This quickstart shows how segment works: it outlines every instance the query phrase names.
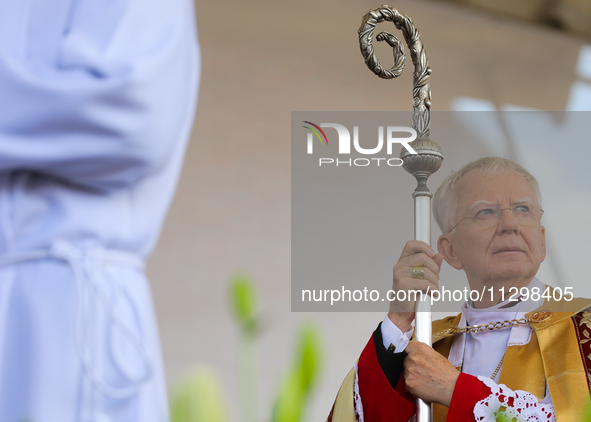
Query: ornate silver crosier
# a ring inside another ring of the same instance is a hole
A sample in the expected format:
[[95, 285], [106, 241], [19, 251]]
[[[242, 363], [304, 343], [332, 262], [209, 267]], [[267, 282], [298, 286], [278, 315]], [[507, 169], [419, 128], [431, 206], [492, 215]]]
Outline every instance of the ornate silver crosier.
[[[430, 204], [432, 195], [426, 184], [429, 176], [440, 168], [443, 157], [441, 148], [429, 138], [431, 98], [430, 81], [431, 70], [428, 66], [428, 60], [419, 33], [409, 17], [386, 5], [382, 5], [365, 13], [359, 32], [359, 39], [361, 52], [369, 69], [381, 78], [390, 79], [398, 77], [403, 71], [406, 58], [403, 45], [394, 35], [386, 32], [379, 33], [376, 37], [376, 41], [385, 41], [393, 48], [394, 66], [389, 69], [384, 69], [375, 55], [372, 43], [374, 31], [377, 24], [384, 21], [393, 22], [397, 29], [401, 30], [409, 49], [414, 66], [413, 81], [413, 106], [414, 110], [412, 126], [417, 132], [417, 139], [410, 144], [417, 154], [411, 154], [403, 147], [400, 157], [403, 161], [403, 167], [417, 179], [417, 186], [413, 194], [415, 205], [415, 239], [431, 244], [430, 227], [431, 211]], [[416, 339], [431, 346], [432, 342], [431, 309], [430, 302], [426, 298], [416, 303], [415, 334]], [[418, 398], [416, 420], [420, 422], [431, 422], [432, 407]]]

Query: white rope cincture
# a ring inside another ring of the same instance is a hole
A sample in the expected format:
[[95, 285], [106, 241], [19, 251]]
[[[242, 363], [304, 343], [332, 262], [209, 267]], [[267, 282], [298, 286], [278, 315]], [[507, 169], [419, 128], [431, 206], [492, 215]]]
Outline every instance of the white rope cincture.
[[[105, 296], [104, 286], [97, 280], [97, 275], [104, 264], [122, 264], [133, 268], [144, 269], [144, 260], [139, 256], [131, 253], [97, 248], [86, 250], [82, 250], [64, 241], [60, 240], [53, 243], [50, 248], [37, 250], [10, 253], [0, 256], [0, 267], [32, 261], [53, 259], [65, 262], [72, 270], [74, 275], [77, 315], [76, 319], [75, 340], [76, 349], [85, 375], [99, 392], [105, 396], [114, 399], [124, 399], [135, 395], [143, 383], [147, 382], [153, 375], [153, 369], [152, 360], [145, 345], [141, 339], [116, 313], [114, 307], [117, 295], [111, 301]], [[117, 368], [125, 379], [126, 385], [122, 387], [114, 387], [101, 377], [96, 369], [97, 363], [93, 360], [89, 345], [89, 340], [84, 328], [89, 327], [93, 316], [88, 308], [87, 295], [98, 299], [95, 303], [102, 304], [109, 322], [108, 331], [110, 338], [110, 347], [109, 351]], [[138, 354], [138, 360], [144, 369], [142, 374], [138, 376], [131, 373], [122, 360], [114, 346], [113, 337], [114, 330], [118, 330]], [[125, 289], [117, 282], [114, 288], [122, 294], [126, 295]], [[128, 302], [133, 302], [127, 297]]]

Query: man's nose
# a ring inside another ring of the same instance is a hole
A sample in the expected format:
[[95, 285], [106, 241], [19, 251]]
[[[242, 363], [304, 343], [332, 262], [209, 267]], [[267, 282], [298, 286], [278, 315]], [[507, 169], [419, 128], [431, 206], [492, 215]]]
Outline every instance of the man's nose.
[[499, 219], [499, 223], [497, 227], [497, 234], [507, 233], [511, 233], [513, 232], [518, 233], [520, 229], [520, 225], [516, 219], [511, 208], [504, 208], [498, 211], [500, 212]]

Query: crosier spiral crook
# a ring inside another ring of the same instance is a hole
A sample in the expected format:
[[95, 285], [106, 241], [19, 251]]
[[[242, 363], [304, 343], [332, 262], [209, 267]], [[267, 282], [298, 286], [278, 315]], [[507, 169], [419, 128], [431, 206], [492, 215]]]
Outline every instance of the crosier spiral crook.
[[[359, 31], [359, 39], [361, 52], [369, 69], [381, 78], [390, 79], [399, 76], [404, 68], [405, 59], [403, 45], [394, 35], [384, 32], [377, 34], [376, 41], [385, 41], [393, 48], [395, 64], [389, 71], [381, 66], [374, 52], [372, 42], [374, 30], [377, 24], [384, 21], [393, 22], [397, 28], [401, 30], [408, 45], [415, 69], [413, 75], [413, 127], [417, 133], [417, 139], [410, 143], [416, 154], [412, 154], [403, 147], [400, 157], [403, 161], [403, 168], [414, 176], [417, 181], [417, 186], [413, 194], [415, 205], [415, 239], [430, 244], [431, 193], [427, 186], [427, 178], [440, 168], [443, 157], [441, 148], [434, 142], [429, 139], [430, 113], [431, 103], [430, 80], [431, 71], [428, 65], [427, 58], [418, 32], [409, 17], [388, 6], [384, 5], [365, 14]], [[415, 305], [415, 338], [419, 341], [431, 346], [432, 342], [431, 319], [431, 306], [427, 300], [418, 300]], [[416, 422], [430, 422], [432, 413], [431, 405], [417, 398]]]
[[395, 63], [391, 69], [384, 69], [375, 55], [372, 42], [375, 28], [377, 24], [386, 21], [393, 22], [397, 28], [402, 31], [410, 52], [415, 69], [413, 75], [413, 105], [414, 109], [413, 120], [413, 127], [417, 132], [419, 138], [429, 136], [430, 115], [431, 101], [430, 80], [431, 70], [428, 66], [428, 62], [420, 36], [412, 21], [409, 17], [386, 5], [383, 5], [366, 13], [363, 18], [359, 33], [360, 48], [366, 64], [371, 71], [381, 78], [390, 79], [397, 77], [402, 73], [405, 65], [405, 55], [402, 43], [392, 34], [385, 32], [378, 33], [376, 41], [386, 41], [393, 49]]

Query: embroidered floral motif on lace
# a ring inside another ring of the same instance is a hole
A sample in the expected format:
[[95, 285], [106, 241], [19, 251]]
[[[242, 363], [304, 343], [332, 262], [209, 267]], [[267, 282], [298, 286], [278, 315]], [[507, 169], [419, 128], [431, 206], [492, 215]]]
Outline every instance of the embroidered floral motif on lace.
[[498, 385], [488, 377], [478, 376], [478, 379], [491, 389], [491, 395], [480, 401], [476, 405], [474, 409], [475, 420], [481, 422], [496, 422], [498, 416], [505, 416], [509, 422], [555, 422], [554, 409], [552, 403], [545, 404], [539, 403], [537, 397], [528, 392], [520, 390], [513, 391], [502, 384]]
[[359, 392], [358, 377], [358, 367], [356, 363], [354, 366], [355, 372], [354, 395], [354, 405], [355, 417], [357, 422], [364, 422], [363, 407], [361, 399]]

